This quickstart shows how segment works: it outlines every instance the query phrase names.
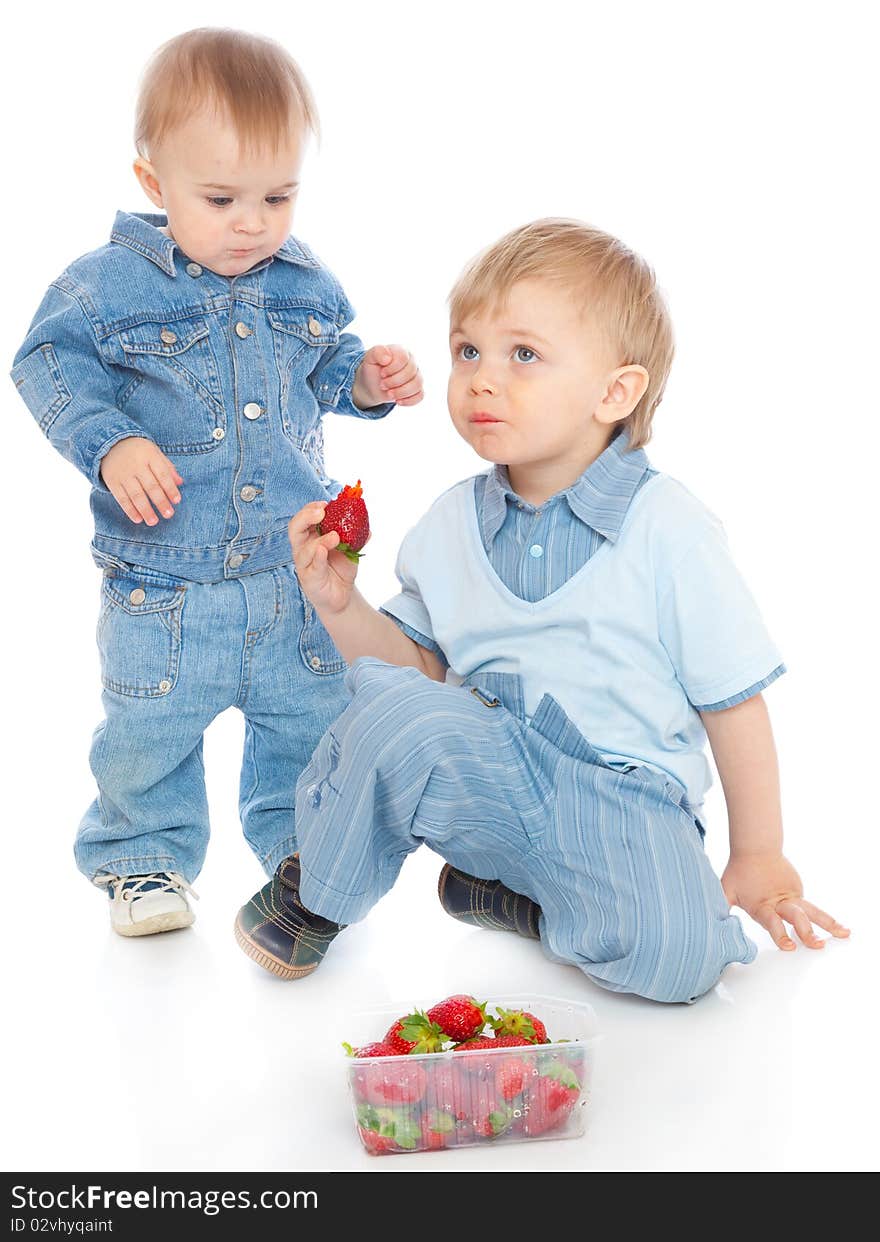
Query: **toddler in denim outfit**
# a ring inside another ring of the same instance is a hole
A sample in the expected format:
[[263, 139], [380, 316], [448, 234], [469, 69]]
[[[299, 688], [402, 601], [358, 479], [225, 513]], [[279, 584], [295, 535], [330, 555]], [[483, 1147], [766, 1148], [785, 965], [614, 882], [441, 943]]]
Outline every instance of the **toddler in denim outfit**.
[[[672, 325], [650, 268], [615, 238], [574, 221], [548, 220], [514, 231], [477, 259], [452, 291], [449, 408], [455, 428], [492, 468], [444, 493], [403, 541], [396, 570], [402, 590], [377, 613], [356, 591], [355, 568], [336, 549], [336, 533], [317, 534], [324, 502], [307, 505], [290, 523], [295, 563], [304, 592], [348, 662], [352, 701], [324, 737], [298, 783], [295, 809], [299, 849], [238, 914], [239, 945], [260, 964], [287, 979], [313, 971], [342, 926], [361, 920], [394, 882], [406, 855], [424, 843], [446, 860], [438, 884], [444, 909], [465, 922], [537, 938], [553, 961], [573, 963], [601, 987], [664, 1002], [691, 1002], [712, 987], [729, 962], [749, 963], [758, 951], [729, 907], [745, 909], [782, 948], [794, 949], [784, 919], [811, 949], [823, 946], [810, 921], [842, 938], [848, 931], [804, 897], [800, 879], [784, 855], [776, 755], [762, 691], [785, 670], [752, 598], [732, 561], [721, 524], [685, 487], [650, 466], [644, 448], [672, 359]], [[730, 826], [730, 858], [720, 883], [703, 850], [702, 800], [711, 778], [704, 751], [707, 734], [723, 782]]]
[[296, 847], [293, 816], [295, 782], [318, 740], [347, 703], [343, 659], [298, 585], [286, 527], [292, 513], [315, 495], [330, 499], [340, 488], [325, 472], [321, 420], [326, 411], [373, 419], [421, 399], [421, 378], [412, 357], [401, 346], [364, 347], [345, 327], [355, 314], [338, 282], [305, 244], [288, 235], [306, 143], [317, 122], [312, 96], [296, 64], [277, 43], [241, 32], [200, 28], [160, 47], [143, 78], [137, 109], [137, 179], [161, 214], [117, 213], [109, 243], [75, 261], [52, 283], [13, 362], [12, 379], [48, 439], [91, 483], [95, 559], [104, 571], [98, 632], [106, 718], [95, 731], [90, 761], [100, 792], [79, 827], [75, 848], [79, 869], [110, 893], [112, 925], [123, 935], [142, 935], [189, 925], [194, 919], [186, 896], [203, 863], [209, 831], [202, 756], [203, 731], [219, 712], [235, 704], [247, 718], [239, 806], [245, 838], [270, 875]]

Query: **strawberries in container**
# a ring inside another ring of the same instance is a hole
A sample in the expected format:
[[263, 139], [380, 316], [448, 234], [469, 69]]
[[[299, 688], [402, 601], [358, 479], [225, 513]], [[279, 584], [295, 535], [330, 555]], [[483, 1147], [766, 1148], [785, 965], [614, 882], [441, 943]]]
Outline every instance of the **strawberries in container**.
[[386, 1009], [358, 1016], [364, 1041], [360, 1046], [344, 1045], [348, 1055], [348, 1080], [359, 1138], [369, 1154], [380, 1155], [442, 1150], [476, 1144], [578, 1137], [584, 1132], [596, 1023], [591, 1006], [554, 997], [504, 997], [494, 1002], [460, 993], [408, 1014]]

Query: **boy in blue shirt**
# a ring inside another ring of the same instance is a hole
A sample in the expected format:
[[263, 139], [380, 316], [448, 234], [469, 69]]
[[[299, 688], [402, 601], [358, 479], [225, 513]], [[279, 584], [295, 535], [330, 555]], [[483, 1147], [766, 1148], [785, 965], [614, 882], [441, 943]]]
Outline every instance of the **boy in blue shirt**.
[[[245, 953], [283, 978], [311, 973], [342, 926], [361, 919], [393, 883], [407, 853], [424, 843], [448, 861], [440, 877], [441, 901], [455, 918], [538, 937], [551, 959], [575, 964], [600, 986], [665, 1002], [692, 1001], [712, 987], [727, 964], [752, 961], [757, 951], [729, 907], [738, 904], [790, 950], [786, 919], [809, 948], [823, 946], [810, 921], [843, 938], [849, 931], [804, 898], [799, 876], [784, 855], [776, 757], [762, 692], [785, 668], [731, 559], [720, 522], [678, 482], [651, 469], [643, 450], [674, 352], [669, 317], [650, 268], [616, 239], [574, 221], [547, 220], [514, 231], [473, 262], [452, 292], [449, 406], [454, 426], [493, 469], [446, 491], [404, 540], [396, 568], [402, 591], [378, 613], [356, 592], [356, 568], [336, 550], [337, 533], [317, 534], [325, 503], [308, 504], [289, 524], [294, 558], [304, 591], [351, 667], [346, 680], [353, 701], [323, 739], [297, 785], [296, 820], [300, 848], [239, 914], [235, 931]], [[720, 883], [703, 852], [702, 800], [711, 778], [703, 750], [707, 733], [724, 787], [730, 823], [731, 857]]]
[[202, 867], [209, 830], [202, 758], [203, 731], [219, 712], [235, 704], [247, 718], [239, 806], [245, 838], [270, 875], [294, 848], [293, 799], [297, 774], [345, 703], [344, 662], [297, 583], [287, 531], [288, 518], [306, 499], [340, 490], [324, 469], [321, 419], [327, 411], [373, 419], [421, 399], [421, 377], [402, 346], [364, 347], [345, 327], [355, 314], [336, 278], [289, 230], [307, 141], [318, 123], [310, 91], [293, 59], [271, 40], [231, 30], [197, 29], [159, 48], [144, 78], [138, 98], [134, 173], [159, 214], [117, 213], [109, 244], [76, 260], [51, 285], [14, 360], [12, 380], [51, 443], [89, 478], [95, 529], [93, 556], [104, 571], [99, 637], [106, 718], [95, 732], [90, 761], [100, 792], [80, 825], [75, 848], [79, 868], [111, 895], [111, 926], [128, 937], [188, 926], [194, 919], [185, 894]]

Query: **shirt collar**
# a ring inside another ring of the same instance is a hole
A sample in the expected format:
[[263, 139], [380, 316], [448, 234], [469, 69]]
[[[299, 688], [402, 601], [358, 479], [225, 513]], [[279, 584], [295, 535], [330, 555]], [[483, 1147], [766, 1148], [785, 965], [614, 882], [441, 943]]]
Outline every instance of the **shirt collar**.
[[[651, 467], [643, 449], [629, 450], [629, 437], [625, 431], [615, 437], [600, 456], [590, 465], [572, 486], [557, 495], [563, 497], [574, 515], [612, 542], [616, 542], [631, 501], [645, 472]], [[512, 489], [506, 467], [497, 464], [488, 472], [482, 505], [482, 528], [490, 542], [505, 523], [508, 501], [530, 509], [535, 508], [521, 500]]]
[[[173, 277], [177, 275], [174, 264], [174, 250], [180, 249], [174, 240], [159, 231], [161, 226], [167, 226], [167, 214], [133, 213], [117, 211], [111, 235], [111, 241], [124, 245], [153, 262], [168, 275]], [[272, 257], [303, 266], [315, 266], [315, 258], [290, 235]]]

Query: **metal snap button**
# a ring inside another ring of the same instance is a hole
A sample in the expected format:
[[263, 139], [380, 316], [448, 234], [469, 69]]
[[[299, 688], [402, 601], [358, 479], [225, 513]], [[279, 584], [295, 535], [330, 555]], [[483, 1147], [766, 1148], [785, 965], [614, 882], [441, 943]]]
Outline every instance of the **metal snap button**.
[[186, 272], [192, 277], [198, 277], [202, 275], [203, 270], [201, 266], [194, 262], [192, 262], [186, 265]]
[[236, 569], [241, 566], [245, 559], [244, 555], [236, 553], [230, 556], [228, 560], [229, 568]]
[[146, 592], [140, 588], [135, 588], [130, 593], [129, 600], [132, 605], [140, 605], [146, 600]]
[[171, 330], [164, 327], [160, 332], [160, 338], [164, 344], [169, 345], [176, 343], [178, 335]]
[[162, 680], [159, 684], [158, 688], [163, 694], [168, 692], [171, 688], [171, 682], [168, 680]]
[[251, 485], [246, 485], [240, 489], [240, 497], [243, 501], [248, 502], [252, 501], [258, 494], [258, 489]]
[[319, 657], [315, 656], [310, 660], [311, 667], [315, 669], [319, 669], [322, 663]]
[[251, 402], [246, 404], [243, 410], [244, 416], [250, 420], [254, 420], [260, 417], [263, 411], [261, 406], [257, 403]]
[[212, 438], [217, 441], [219, 441], [225, 438], [225, 430], [221, 427], [215, 427], [212, 432]]
[[311, 334], [316, 337], [321, 335], [323, 330], [321, 323], [313, 317], [310, 317], [308, 323], [308, 327]]
[[252, 334], [252, 330], [243, 322], [238, 322], [235, 326], [235, 331], [238, 337], [244, 340]]

